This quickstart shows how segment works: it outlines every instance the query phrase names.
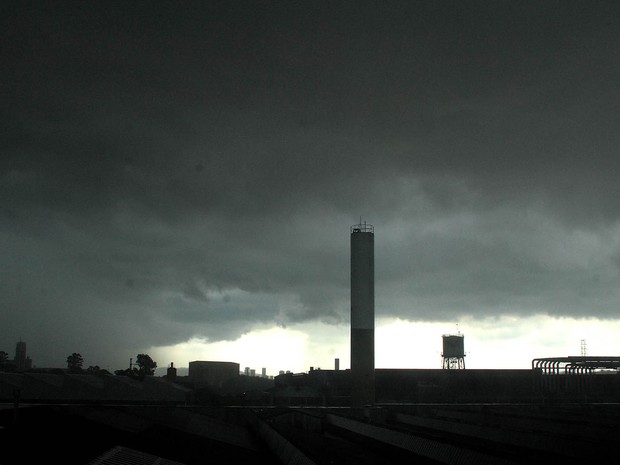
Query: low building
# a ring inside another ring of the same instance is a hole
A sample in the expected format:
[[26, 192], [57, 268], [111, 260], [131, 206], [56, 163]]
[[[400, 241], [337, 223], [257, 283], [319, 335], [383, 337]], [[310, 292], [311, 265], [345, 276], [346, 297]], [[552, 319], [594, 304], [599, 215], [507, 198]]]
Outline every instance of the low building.
[[231, 381], [239, 377], [239, 371], [240, 367], [239, 363], [218, 361], [193, 361], [189, 362], [188, 381], [197, 388], [202, 388], [206, 387], [217, 390], [220, 390]]

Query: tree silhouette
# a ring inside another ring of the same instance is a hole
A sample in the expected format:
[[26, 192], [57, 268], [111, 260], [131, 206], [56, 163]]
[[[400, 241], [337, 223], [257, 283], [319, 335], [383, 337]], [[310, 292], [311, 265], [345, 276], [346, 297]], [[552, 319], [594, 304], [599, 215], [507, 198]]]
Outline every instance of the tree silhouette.
[[78, 353], [73, 353], [67, 357], [67, 367], [69, 371], [74, 372], [78, 372], [82, 371], [83, 359], [83, 357]]
[[86, 370], [87, 373], [91, 374], [102, 375], [107, 374], [111, 374], [105, 369], [100, 368], [98, 365], [94, 365], [96, 366], [89, 366]]
[[139, 368], [138, 373], [140, 377], [147, 375], [151, 376], [154, 375], [155, 369], [157, 367], [157, 363], [153, 361], [149, 355], [145, 354], [138, 354], [136, 360], [136, 364]]
[[133, 368], [133, 369], [128, 368], [126, 369], [122, 369], [116, 370], [115, 369], [114, 374], [118, 376], [131, 376], [129, 377], [137, 376], [137, 369]]

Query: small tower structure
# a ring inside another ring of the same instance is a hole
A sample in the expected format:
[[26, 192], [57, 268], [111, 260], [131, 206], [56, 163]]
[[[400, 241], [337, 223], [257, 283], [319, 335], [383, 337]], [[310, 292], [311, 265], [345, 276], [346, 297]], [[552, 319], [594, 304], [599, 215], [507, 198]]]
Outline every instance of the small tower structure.
[[465, 359], [464, 344], [464, 335], [460, 334], [453, 335], [443, 335], [442, 368], [445, 369], [465, 369], [465, 364], [464, 357]]
[[171, 381], [175, 382], [177, 377], [177, 370], [174, 366], [172, 361], [167, 369], [166, 378]]

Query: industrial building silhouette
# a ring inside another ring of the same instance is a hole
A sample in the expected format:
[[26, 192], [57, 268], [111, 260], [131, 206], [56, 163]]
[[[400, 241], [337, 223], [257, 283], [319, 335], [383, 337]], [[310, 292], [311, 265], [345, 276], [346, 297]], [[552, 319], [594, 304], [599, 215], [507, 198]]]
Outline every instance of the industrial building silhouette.
[[[148, 376], [141, 380], [125, 376], [61, 373], [0, 373], [0, 443], [0, 464], [34, 463], [53, 459], [68, 464], [110, 463], [131, 464], [130, 457], [140, 456], [141, 463], [162, 458], [185, 465], [222, 461], [280, 464], [461, 463], [596, 463], [615, 453], [620, 445], [620, 376], [595, 372], [594, 366], [619, 366], [620, 359], [568, 358], [564, 360], [536, 360], [549, 366], [549, 372], [539, 368], [517, 370], [375, 369], [375, 402], [373, 406], [351, 407], [351, 370], [330, 370], [314, 369], [304, 373], [284, 373], [272, 379], [233, 374], [215, 383], [205, 378], [179, 377], [174, 381], [161, 377]], [[563, 371], [562, 364], [587, 366], [592, 372], [577, 373], [583, 369]]]
[[196, 360], [189, 363], [188, 376], [178, 376], [172, 362], [164, 377], [147, 376], [142, 379], [105, 373], [77, 374], [65, 371], [17, 370], [0, 373], [0, 443], [0, 461], [2, 465], [57, 461], [67, 464], [200, 464], [213, 462], [275, 464], [395, 464], [399, 463], [498, 464], [599, 463], [616, 454], [620, 443], [620, 356], [535, 358], [529, 369], [465, 369], [464, 335], [443, 335], [442, 367], [437, 369], [377, 369], [374, 365], [374, 227], [361, 222], [351, 227], [351, 369], [341, 369], [337, 358], [332, 369], [312, 369], [303, 373], [283, 373], [272, 378], [241, 373], [237, 362]]

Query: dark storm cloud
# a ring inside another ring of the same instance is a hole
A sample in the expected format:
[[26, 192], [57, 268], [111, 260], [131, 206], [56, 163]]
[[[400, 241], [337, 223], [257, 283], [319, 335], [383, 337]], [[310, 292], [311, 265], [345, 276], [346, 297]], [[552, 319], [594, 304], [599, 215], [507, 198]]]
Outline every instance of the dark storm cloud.
[[143, 6], [80, 2], [58, 5], [19, 3], [3, 5], [2, 150], [1, 167], [3, 287], [2, 339], [8, 344], [20, 335], [57, 349], [58, 359], [73, 351], [108, 352], [119, 358], [146, 346], [170, 344], [201, 335], [213, 340], [230, 339], [255, 327], [318, 319], [334, 323], [348, 321], [348, 227], [362, 216], [377, 225], [377, 314], [414, 319], [452, 320], [461, 315], [542, 313], [611, 317], [617, 304], [619, 191], [617, 186], [619, 82], [617, 7], [613, 2], [362, 2], [320, 3], [205, 2]]

